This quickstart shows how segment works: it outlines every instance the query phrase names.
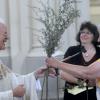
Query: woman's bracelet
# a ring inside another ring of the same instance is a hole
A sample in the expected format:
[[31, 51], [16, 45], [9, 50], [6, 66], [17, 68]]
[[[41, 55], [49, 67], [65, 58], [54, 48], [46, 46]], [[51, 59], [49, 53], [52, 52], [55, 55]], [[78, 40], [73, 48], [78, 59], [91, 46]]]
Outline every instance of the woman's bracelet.
[[77, 82], [78, 86], [81, 88], [86, 86], [86, 84], [84, 80], [80, 79], [78, 79]]
[[57, 68], [55, 69], [56, 73], [56, 77], [57, 75], [60, 79], [61, 77], [61, 70]]

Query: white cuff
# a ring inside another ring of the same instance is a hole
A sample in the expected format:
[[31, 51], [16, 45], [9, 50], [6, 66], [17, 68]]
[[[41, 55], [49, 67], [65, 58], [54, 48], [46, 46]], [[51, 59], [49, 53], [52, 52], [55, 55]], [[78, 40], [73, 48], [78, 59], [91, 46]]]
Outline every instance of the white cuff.
[[36, 89], [39, 91], [41, 91], [41, 85], [39, 80], [40, 79], [36, 80]]
[[0, 92], [0, 100], [4, 100], [2, 99], [7, 100], [5, 99], [9, 100], [13, 100], [13, 94], [12, 90], [8, 90], [10, 91]]

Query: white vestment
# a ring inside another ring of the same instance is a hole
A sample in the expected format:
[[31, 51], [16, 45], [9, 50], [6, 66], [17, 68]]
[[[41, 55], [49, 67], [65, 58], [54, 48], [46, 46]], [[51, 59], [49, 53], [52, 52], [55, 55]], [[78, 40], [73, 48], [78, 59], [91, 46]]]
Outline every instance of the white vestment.
[[[18, 75], [12, 72], [5, 71], [7, 67], [6, 68], [3, 64], [2, 67], [0, 63], [0, 100], [38, 100], [36, 85], [36, 80], [34, 76], [34, 72], [26, 75]], [[25, 90], [25, 95], [22, 97], [13, 97], [12, 89], [13, 89], [19, 85], [21, 84], [25, 84], [24, 85], [26, 92]], [[7, 73], [5, 74], [7, 75], [2, 78], [1, 76], [4, 74]], [[3, 69], [4, 73], [3, 74], [1, 69], [3, 68], [5, 69]]]

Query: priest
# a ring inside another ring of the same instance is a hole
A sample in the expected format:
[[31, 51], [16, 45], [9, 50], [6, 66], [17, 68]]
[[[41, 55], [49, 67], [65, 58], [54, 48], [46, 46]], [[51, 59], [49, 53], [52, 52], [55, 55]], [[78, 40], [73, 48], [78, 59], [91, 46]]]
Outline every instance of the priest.
[[[12, 71], [7, 67], [0, 61], [0, 100], [39, 100], [37, 95], [37, 91], [41, 89], [41, 87], [39, 82], [38, 77], [41, 77], [43, 75], [47, 68], [42, 67], [33, 72], [26, 75], [21, 75], [17, 74]], [[5, 48], [5, 43], [7, 40], [7, 28], [5, 23], [1, 18], [0, 21], [0, 50], [4, 50]]]

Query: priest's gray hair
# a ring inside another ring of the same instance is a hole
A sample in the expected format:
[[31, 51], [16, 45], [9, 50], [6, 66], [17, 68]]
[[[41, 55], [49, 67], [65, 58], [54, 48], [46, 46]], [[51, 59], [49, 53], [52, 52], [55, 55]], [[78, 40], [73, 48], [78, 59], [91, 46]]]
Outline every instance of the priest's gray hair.
[[6, 24], [4, 20], [1, 18], [0, 19], [0, 23], [5, 24]]

